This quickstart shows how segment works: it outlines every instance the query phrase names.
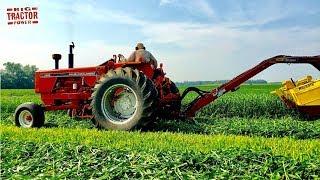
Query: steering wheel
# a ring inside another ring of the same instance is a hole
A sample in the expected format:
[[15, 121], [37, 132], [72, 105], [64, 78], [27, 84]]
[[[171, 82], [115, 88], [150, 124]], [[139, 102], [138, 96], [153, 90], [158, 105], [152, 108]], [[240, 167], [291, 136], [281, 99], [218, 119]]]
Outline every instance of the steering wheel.
[[118, 61], [121, 62], [125, 62], [126, 60], [126, 59], [122, 54], [118, 54]]

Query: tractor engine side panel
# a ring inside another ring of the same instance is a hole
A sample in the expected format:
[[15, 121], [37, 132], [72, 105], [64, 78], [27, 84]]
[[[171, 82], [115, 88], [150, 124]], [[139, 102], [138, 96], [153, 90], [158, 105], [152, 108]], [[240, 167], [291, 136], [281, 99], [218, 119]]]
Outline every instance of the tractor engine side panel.
[[35, 92], [41, 94], [41, 98], [47, 110], [65, 109], [72, 108], [76, 109], [84, 103], [90, 98], [92, 91], [93, 86], [94, 88], [95, 83], [100, 77], [103, 74], [107, 71], [106, 67], [102, 66], [97, 67], [79, 68], [66, 69], [62, 69], [46, 71], [37, 71], [35, 75]]

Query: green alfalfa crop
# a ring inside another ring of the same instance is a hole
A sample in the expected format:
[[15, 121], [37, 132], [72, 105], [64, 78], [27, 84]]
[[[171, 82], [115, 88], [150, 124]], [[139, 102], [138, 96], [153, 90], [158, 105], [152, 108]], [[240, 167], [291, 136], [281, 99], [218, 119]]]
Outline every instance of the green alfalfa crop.
[[289, 115], [296, 116], [295, 112], [286, 108], [284, 104], [276, 97], [268, 94], [244, 94], [238, 93], [240, 94], [228, 94], [218, 99], [212, 103], [200, 110], [197, 116], [200, 117], [236, 117], [255, 118], [259, 117], [274, 118], [284, 117]]
[[249, 148], [243, 149], [236, 148], [218, 149], [202, 152], [183, 150], [176, 150], [160, 151], [156, 149], [145, 149], [141, 150], [131, 149], [117, 149], [107, 146], [103, 147], [91, 146], [69, 143], [53, 143], [49, 142], [39, 143], [33, 142], [16, 140], [18, 141], [9, 141], [1, 146], [2, 148], [1, 162], [2, 166], [1, 175], [3, 179], [11, 178], [15, 179], [32, 178], [46, 179], [44, 178], [67, 179], [72, 179], [81, 177], [85, 179], [93, 178], [94, 179], [120, 179], [124, 178], [137, 179], [151, 178], [168, 179], [262, 179], [266, 178], [275, 179], [308, 179], [319, 178], [320, 159], [316, 155], [310, 154], [307, 158], [299, 160], [284, 156], [278, 155], [274, 155], [272, 151], [268, 150], [254, 151]]
[[85, 129], [75, 128], [71, 129], [65, 128], [52, 128], [30, 129], [25, 129], [12, 126], [8, 126], [0, 125], [0, 128], [2, 133], [1, 140], [12, 141], [18, 140], [35, 142], [41, 144], [46, 142], [57, 143], [64, 143], [79, 144], [91, 146], [108, 147], [116, 149], [130, 149], [143, 150], [154, 149], [160, 151], [170, 151], [174, 150], [179, 151], [190, 150], [200, 152], [207, 152], [214, 149], [238, 148], [243, 149], [249, 148], [257, 151], [267, 149], [271, 149], [274, 154], [286, 156], [296, 159], [303, 159], [312, 154], [316, 154], [320, 156], [320, 143], [319, 139], [314, 139], [298, 140], [290, 137], [278, 138], [272, 138], [231, 135], [213, 135], [189, 134], [162, 132], [144, 132], [144, 133], [137, 131], [133, 132], [113, 131], [99, 131], [96, 129]]
[[155, 122], [153, 126], [147, 130], [157, 132], [161, 131], [165, 131], [187, 133], [215, 134], [225, 134], [244, 135], [251, 136], [274, 137], [291, 137], [297, 139], [320, 139], [320, 121], [304, 121], [296, 119], [289, 117], [285, 117], [276, 119], [264, 118], [238, 118], [234, 117], [230, 118], [207, 118], [204, 117], [200, 118], [195, 118], [195, 120], [171, 120], [161, 121]]

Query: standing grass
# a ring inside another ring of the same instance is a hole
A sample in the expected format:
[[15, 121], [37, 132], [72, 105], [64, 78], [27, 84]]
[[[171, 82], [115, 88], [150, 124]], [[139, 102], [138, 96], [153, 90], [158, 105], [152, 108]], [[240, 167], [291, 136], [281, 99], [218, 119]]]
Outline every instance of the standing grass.
[[276, 155], [281, 155], [290, 157], [296, 159], [305, 159], [310, 154], [318, 155], [320, 158], [320, 140], [317, 139], [299, 140], [288, 137], [280, 138], [274, 138], [254, 137], [231, 135], [208, 135], [188, 134], [172, 133], [166, 132], [158, 133], [148, 132], [144, 133], [138, 132], [114, 131], [103, 131], [84, 129], [51, 128], [49, 129], [24, 129], [16, 127], [9, 127], [1, 125], [2, 134], [1, 139], [3, 141], [29, 141], [42, 144], [46, 142], [59, 144], [62, 143], [79, 144], [91, 146], [106, 147], [114, 149], [134, 149], [144, 151], [150, 149], [161, 151], [187, 151], [208, 152], [215, 149], [236, 148], [244, 149], [248, 148], [257, 151], [269, 149]]
[[38, 177], [73, 178], [81, 176], [85, 177], [130, 178], [178, 178], [182, 179], [189, 178], [250, 178], [292, 178], [296, 179], [315, 178], [319, 177], [320, 165], [320, 140], [297, 140], [290, 138], [268, 138], [239, 136], [183, 134], [173, 133], [148, 133], [113, 131], [102, 131], [83, 129], [65, 129], [61, 128], [41, 129], [23, 129], [15, 127], [0, 126], [2, 132], [1, 141], [1, 163], [3, 168], [1, 172], [1, 177], [30, 178]]

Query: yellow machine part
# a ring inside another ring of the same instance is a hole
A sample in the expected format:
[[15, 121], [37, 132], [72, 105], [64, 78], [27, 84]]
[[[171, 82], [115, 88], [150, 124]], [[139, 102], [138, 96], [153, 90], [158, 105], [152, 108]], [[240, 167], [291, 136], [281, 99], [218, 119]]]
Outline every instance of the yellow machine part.
[[289, 80], [285, 81], [282, 83], [282, 87], [272, 92], [273, 93], [278, 95], [282, 100], [285, 99], [290, 101], [294, 103], [298, 106], [320, 106], [320, 79], [316, 80], [313, 80], [311, 76], [306, 76], [306, 77], [295, 82], [293, 82]]

